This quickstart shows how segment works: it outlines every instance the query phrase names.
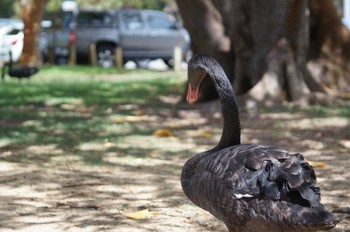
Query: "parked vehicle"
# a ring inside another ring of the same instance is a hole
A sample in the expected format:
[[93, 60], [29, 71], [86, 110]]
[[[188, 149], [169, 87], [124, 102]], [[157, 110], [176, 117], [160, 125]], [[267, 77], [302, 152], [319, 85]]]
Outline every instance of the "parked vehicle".
[[42, 55], [44, 62], [48, 61], [53, 62], [57, 64], [65, 64], [68, 62], [69, 50], [69, 43], [75, 43], [75, 41], [70, 41], [71, 34], [75, 34], [73, 29], [74, 25], [74, 16], [72, 12], [61, 12], [55, 16], [51, 15], [45, 18], [41, 23], [41, 30], [39, 36], [39, 45]]
[[23, 31], [24, 25], [22, 21], [18, 19], [1, 18], [0, 21], [0, 62], [9, 62], [11, 56], [13, 62], [17, 62], [22, 52], [23, 48], [23, 40], [24, 36]]
[[[77, 57], [89, 57], [90, 47], [93, 43], [96, 47], [96, 56], [98, 64], [103, 67], [112, 67], [115, 63], [115, 49], [118, 47], [122, 48], [124, 61], [132, 60], [153, 59], [161, 58], [168, 64], [170, 64], [175, 46], [180, 46], [185, 58], [190, 52], [190, 39], [187, 30], [179, 26], [175, 20], [163, 12], [152, 10], [122, 9], [117, 10], [97, 11], [80, 11], [76, 16], [74, 22], [74, 31], [76, 38], [75, 44]], [[69, 40], [69, 33], [67, 29], [65, 37], [66, 45]]]

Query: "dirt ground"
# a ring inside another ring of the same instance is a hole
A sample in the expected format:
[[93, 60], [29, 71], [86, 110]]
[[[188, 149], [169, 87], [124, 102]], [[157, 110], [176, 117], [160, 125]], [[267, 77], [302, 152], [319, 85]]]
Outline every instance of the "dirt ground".
[[[223, 224], [204, 211], [192, 204], [184, 195], [181, 188], [179, 178], [182, 166], [186, 160], [194, 154], [215, 145], [220, 137], [221, 127], [220, 115], [217, 111], [217, 102], [197, 106], [175, 105], [171, 104], [171, 98], [163, 97], [164, 105], [154, 108], [141, 105], [137, 107], [148, 115], [137, 118], [131, 117], [123, 119], [123, 123], [127, 123], [130, 130], [147, 127], [151, 131], [167, 128], [156, 135], [151, 133], [126, 137], [122, 143], [115, 143], [107, 141], [103, 144], [92, 144], [80, 145], [75, 149], [100, 156], [100, 163], [88, 166], [79, 156], [64, 153], [54, 145], [23, 147], [0, 144], [0, 231], [87, 231], [146, 232], [150, 231], [175, 232], [226, 231]], [[248, 112], [241, 110], [242, 138], [244, 143], [257, 143], [280, 146], [291, 152], [302, 152], [308, 160], [313, 161], [321, 190], [323, 203], [343, 220], [333, 231], [350, 231], [350, 129], [350, 119], [335, 116], [329, 117], [316, 116], [309, 113], [266, 113]], [[13, 159], [18, 153], [28, 153], [33, 159]]]

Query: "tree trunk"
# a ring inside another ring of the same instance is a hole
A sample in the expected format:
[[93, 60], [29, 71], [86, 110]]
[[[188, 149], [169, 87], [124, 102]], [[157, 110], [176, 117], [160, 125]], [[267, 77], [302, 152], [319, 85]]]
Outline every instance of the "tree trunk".
[[41, 59], [40, 52], [38, 46], [38, 39], [40, 28], [40, 23], [42, 19], [45, 7], [47, 0], [19, 0], [20, 10], [22, 19], [24, 23], [24, 43], [23, 50], [18, 62], [19, 64], [31, 66], [36, 66], [40, 63]]
[[[233, 58], [230, 49], [230, 40], [226, 34], [222, 15], [220, 13], [211, 1], [201, 0], [193, 0], [189, 1], [183, 0], [178, 0], [178, 6], [190, 35], [192, 48], [193, 53], [197, 53], [204, 52], [212, 56], [220, 62], [224, 68], [226, 72], [231, 73], [233, 72], [232, 64], [233, 62]], [[216, 90], [210, 81], [209, 82], [207, 77], [202, 84], [200, 93], [199, 100], [206, 100], [215, 99], [217, 96]], [[225, 2], [224, 0], [219, 2]]]
[[[309, 72], [307, 64], [311, 60], [317, 59], [327, 50], [333, 63], [338, 62], [342, 59], [333, 59], [333, 54], [345, 54], [341, 52], [332, 52], [341, 49], [350, 51], [350, 42], [347, 30], [342, 26], [340, 18], [330, 0], [261, 0], [176, 0], [180, 11], [183, 17], [184, 23], [190, 34], [194, 53], [206, 53], [217, 59], [222, 65], [227, 75], [233, 84], [235, 92], [239, 95], [247, 92], [262, 79], [265, 74], [275, 72], [278, 78], [278, 82], [286, 100], [297, 101], [308, 96], [312, 92], [326, 92], [322, 83]], [[200, 100], [204, 101], [213, 98], [215, 91], [211, 84], [205, 82], [200, 90]], [[267, 95], [271, 95], [271, 91], [266, 89]], [[344, 68], [348, 66], [343, 64]]]

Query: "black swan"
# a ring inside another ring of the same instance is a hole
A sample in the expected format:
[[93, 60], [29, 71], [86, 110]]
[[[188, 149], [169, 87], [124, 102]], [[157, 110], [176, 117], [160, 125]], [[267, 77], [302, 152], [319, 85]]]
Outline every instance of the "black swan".
[[[14, 68], [11, 52], [10, 54], [10, 58], [8, 64], [7, 62], [8, 68], [8, 74], [11, 78], [12, 77], [20, 79], [25, 78], [29, 78], [33, 75], [37, 73], [40, 70], [36, 67], [32, 67], [27, 65], [16, 65]], [[5, 73], [6, 63], [3, 67], [2, 74], [2, 80], [4, 79]]]
[[231, 84], [219, 63], [208, 55], [198, 54], [191, 58], [188, 64], [188, 85], [187, 102], [192, 103], [196, 102], [200, 85], [203, 79], [207, 76], [213, 81], [220, 99], [223, 118], [223, 130], [220, 142], [213, 149], [197, 154], [186, 162], [182, 170], [181, 182], [184, 192], [191, 201], [224, 222], [230, 232], [251, 231], [255, 232], [288, 231], [310, 231], [327, 230], [335, 227], [339, 220], [320, 203], [320, 189], [315, 187], [316, 177], [313, 168], [306, 162], [301, 154], [291, 154], [279, 148], [252, 144], [241, 144], [240, 137], [240, 122], [238, 110]]

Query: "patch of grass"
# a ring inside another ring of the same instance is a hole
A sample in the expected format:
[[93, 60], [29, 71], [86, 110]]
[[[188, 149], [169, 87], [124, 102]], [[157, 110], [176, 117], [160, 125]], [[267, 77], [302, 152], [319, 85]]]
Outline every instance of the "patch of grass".
[[[140, 135], [148, 135], [152, 134], [152, 129], [143, 122], [129, 122], [115, 123], [112, 118], [135, 115], [134, 109], [159, 107], [163, 104], [158, 99], [159, 95], [179, 94], [182, 90], [184, 80], [173, 72], [125, 71], [117, 73], [114, 69], [108, 70], [99, 68], [81, 67], [62, 67], [44, 68], [35, 76], [28, 80], [19, 80], [7, 78], [0, 85], [0, 153], [9, 150], [18, 150], [9, 158], [0, 156], [0, 159], [22, 162], [27, 159], [33, 159], [37, 156], [41, 156], [26, 150], [27, 147], [34, 146], [40, 147], [54, 144], [56, 150], [63, 151], [63, 154], [75, 155], [80, 157], [88, 164], [101, 163], [103, 152], [98, 152], [101, 147], [106, 151], [104, 144], [106, 140], [111, 139], [115, 141], [125, 136]], [[130, 109], [120, 107], [122, 105], [136, 105]], [[47, 151], [47, 156], [51, 157], [51, 151]], [[47, 159], [37, 158], [38, 162]], [[113, 151], [117, 148], [109, 148]], [[52, 154], [59, 154], [57, 151]]]
[[117, 70], [114, 68], [107, 68], [78, 65], [74, 66], [62, 66], [48, 65], [50, 66], [45, 66], [41, 68], [41, 72], [48, 72], [52, 75], [65, 73], [68, 74], [83, 74], [87, 75], [106, 74], [117, 74], [115, 73], [121, 74], [134, 73], [139, 71], [121, 69], [123, 70]]
[[310, 107], [307, 111], [318, 116], [325, 117], [335, 116], [347, 118], [350, 118], [350, 108], [345, 106], [333, 106], [329, 107], [323, 106], [312, 106], [314, 107]]
[[109, 104], [135, 101], [140, 103], [154, 100], [153, 96], [160, 94], [168, 94], [181, 85], [179, 80], [174, 73], [158, 73], [147, 71], [140, 71], [130, 72], [126, 74], [111, 74], [102, 79], [100, 75], [94, 74], [98, 68], [92, 68], [93, 72], [88, 72], [86, 66], [82, 72], [80, 66], [76, 70], [72, 68], [63, 68], [63, 71], [58, 71], [55, 66], [53, 70], [47, 69], [42, 70], [38, 75], [29, 80], [20, 80], [8, 79], [0, 85], [0, 106], [36, 105], [45, 106], [59, 105], [64, 103], [68, 104], [72, 104], [80, 103], [89, 105], [94, 104]]
[[263, 108], [259, 111], [262, 113], [291, 113], [289, 114], [305, 113], [315, 117], [339, 117], [350, 118], [350, 109], [349, 107], [337, 105], [333, 106], [327, 106], [316, 105], [306, 108], [301, 108], [296, 106], [290, 107], [283, 106], [270, 108]]

